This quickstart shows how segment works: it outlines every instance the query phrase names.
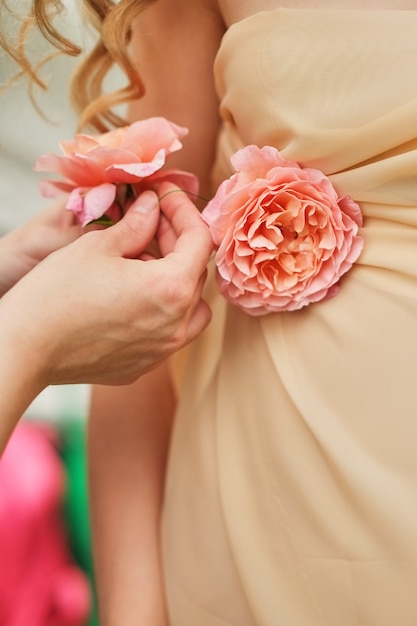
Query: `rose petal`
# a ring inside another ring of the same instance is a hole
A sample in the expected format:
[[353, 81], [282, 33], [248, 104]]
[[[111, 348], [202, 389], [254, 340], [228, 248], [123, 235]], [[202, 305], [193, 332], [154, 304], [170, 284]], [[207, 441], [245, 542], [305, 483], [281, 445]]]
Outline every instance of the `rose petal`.
[[102, 217], [113, 204], [116, 196], [116, 186], [109, 183], [106, 183], [90, 189], [81, 188], [77, 188], [72, 191], [67, 201], [66, 208], [76, 214], [78, 220], [83, 227], [92, 221]]
[[[94, 188], [104, 183], [125, 184], [134, 184], [153, 175], [164, 166], [168, 155], [182, 147], [181, 140], [189, 131], [161, 117], [155, 117], [135, 122], [134, 124], [95, 136], [77, 134], [73, 140], [62, 141], [60, 145], [63, 155], [50, 153], [39, 157], [35, 164], [35, 170], [54, 172], [64, 179], [66, 185], [72, 188]], [[50, 193], [52, 189], [50, 184], [44, 186], [45, 192]]]

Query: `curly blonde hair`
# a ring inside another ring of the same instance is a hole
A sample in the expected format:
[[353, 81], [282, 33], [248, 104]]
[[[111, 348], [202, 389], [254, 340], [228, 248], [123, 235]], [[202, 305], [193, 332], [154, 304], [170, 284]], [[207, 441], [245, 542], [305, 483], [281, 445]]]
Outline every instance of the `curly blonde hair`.
[[[101, 133], [113, 127], [125, 124], [124, 120], [112, 110], [116, 106], [141, 97], [144, 92], [144, 86], [129, 57], [129, 48], [132, 22], [145, 7], [156, 0], [121, 0], [117, 2], [110, 0], [81, 0], [82, 11], [98, 33], [97, 42], [92, 50], [78, 65], [71, 81], [70, 94], [74, 106], [80, 115], [79, 129], [92, 124]], [[54, 26], [53, 21], [65, 8], [61, 0], [32, 0], [29, 12], [24, 16], [16, 42], [12, 42], [0, 31], [0, 46], [11, 56], [21, 69], [18, 75], [26, 74], [35, 83], [44, 89], [47, 87], [38, 74], [39, 67], [33, 67], [25, 53], [25, 43], [28, 31], [35, 25], [46, 39], [61, 53], [73, 56], [81, 55], [81, 48], [61, 34]], [[104, 79], [114, 64], [118, 65], [123, 71], [127, 79], [127, 85], [112, 93], [104, 93], [103, 86]], [[7, 0], [0, 0], [0, 11], [6, 11], [14, 17], [18, 18], [15, 11], [9, 7]]]

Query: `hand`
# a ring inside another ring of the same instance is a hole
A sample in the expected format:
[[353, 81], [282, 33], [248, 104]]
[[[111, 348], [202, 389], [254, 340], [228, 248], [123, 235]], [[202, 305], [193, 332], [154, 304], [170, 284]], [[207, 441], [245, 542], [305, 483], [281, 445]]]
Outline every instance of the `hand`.
[[76, 223], [74, 214], [64, 209], [67, 196], [63, 195], [36, 216], [21, 226], [0, 239], [0, 297], [23, 277], [27, 273], [52, 252], [70, 243], [79, 237], [83, 231], [80, 225]]
[[[104, 231], [88, 232], [69, 245], [48, 256], [4, 296], [0, 304], [0, 317], [7, 329], [6, 345], [11, 359], [19, 359], [20, 366], [33, 372], [38, 387], [59, 383], [123, 384], [132, 382], [143, 373], [196, 337], [210, 321], [210, 310], [201, 295], [212, 245], [210, 234], [195, 207], [185, 194], [169, 183], [161, 187], [161, 195], [174, 189], [178, 192], [166, 195], [161, 202], [163, 217], [158, 230], [160, 212], [156, 195], [148, 191], [141, 196], [118, 224]], [[140, 256], [156, 233], [163, 258], [152, 260], [140, 260]]]

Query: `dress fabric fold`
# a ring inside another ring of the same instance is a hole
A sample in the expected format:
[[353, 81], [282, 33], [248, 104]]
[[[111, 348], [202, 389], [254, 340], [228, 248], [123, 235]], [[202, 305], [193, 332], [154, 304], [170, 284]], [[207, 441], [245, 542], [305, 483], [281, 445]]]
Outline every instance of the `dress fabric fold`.
[[363, 209], [363, 254], [344, 278], [336, 297], [295, 311], [252, 317], [226, 302], [217, 291], [212, 266], [206, 294], [214, 313], [212, 323], [199, 339], [174, 360], [179, 402], [169, 460], [163, 522], [164, 566], [172, 626], [416, 626], [417, 540], [416, 455], [417, 427], [417, 11], [307, 10], [280, 9], [256, 14], [233, 25], [224, 36], [214, 67], [223, 124], [213, 174], [214, 188], [232, 173], [230, 155], [247, 144], [276, 146], [286, 158], [325, 172], [340, 195], [350, 195]]

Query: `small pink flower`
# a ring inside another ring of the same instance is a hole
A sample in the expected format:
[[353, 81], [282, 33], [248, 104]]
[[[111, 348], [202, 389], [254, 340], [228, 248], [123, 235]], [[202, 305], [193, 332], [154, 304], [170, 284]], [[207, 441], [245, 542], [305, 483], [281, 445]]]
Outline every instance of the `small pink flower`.
[[99, 218], [112, 208], [117, 194], [117, 188], [123, 185], [128, 186], [137, 193], [156, 184], [165, 179], [179, 183], [184, 190], [194, 194], [198, 193], [198, 183], [195, 176], [178, 170], [162, 170], [168, 156], [182, 147], [181, 140], [189, 131], [161, 117], [155, 117], [136, 122], [128, 126], [96, 136], [77, 134], [73, 140], [64, 141], [60, 143], [62, 155], [51, 153], [39, 157], [35, 164], [35, 171], [49, 171], [59, 175], [61, 179], [47, 179], [40, 182], [41, 193], [46, 197], [53, 197], [63, 192], [70, 192], [70, 198], [66, 207], [75, 213], [82, 225]]
[[300, 167], [297, 163], [284, 159], [276, 148], [266, 146], [261, 149], [254, 145], [249, 145], [235, 153], [231, 159], [236, 173], [222, 183], [203, 212], [203, 218], [209, 226], [217, 249], [216, 258], [218, 287], [225, 298], [251, 315], [261, 315], [271, 312], [296, 310], [310, 304], [333, 296], [337, 293], [341, 276], [347, 272], [359, 256], [363, 246], [363, 240], [358, 234], [358, 227], [362, 225], [362, 214], [359, 206], [348, 196], [340, 197], [326, 176], [317, 169]]

